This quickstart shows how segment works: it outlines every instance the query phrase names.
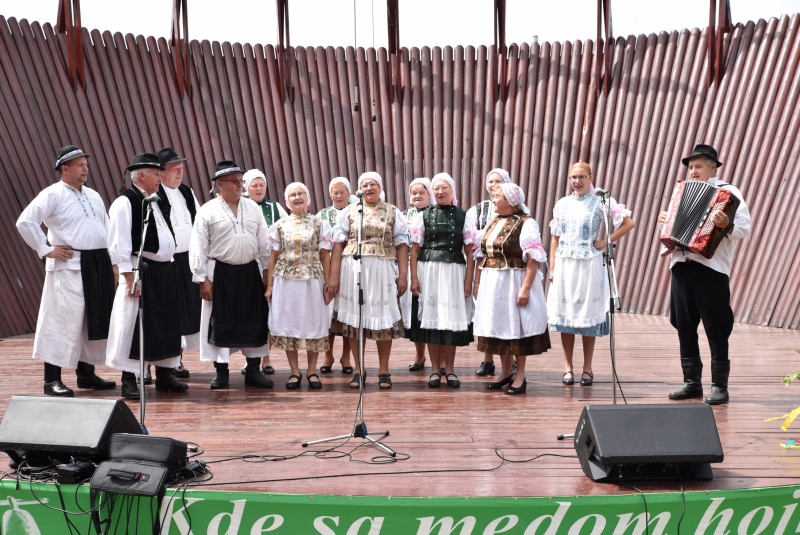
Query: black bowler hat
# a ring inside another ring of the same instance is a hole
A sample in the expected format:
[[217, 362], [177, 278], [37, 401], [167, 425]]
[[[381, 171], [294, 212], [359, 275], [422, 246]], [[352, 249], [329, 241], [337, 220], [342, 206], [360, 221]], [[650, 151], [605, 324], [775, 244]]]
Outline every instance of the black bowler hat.
[[55, 171], [59, 171], [61, 165], [73, 159], [80, 157], [84, 157], [89, 158], [90, 156], [82, 151], [80, 148], [74, 145], [67, 145], [58, 150], [57, 154], [57, 158], [55, 166]]
[[157, 155], [150, 153], [143, 153], [135, 155], [132, 162], [126, 169], [126, 171], [131, 171], [144, 168], [156, 168], [163, 171], [164, 169], [163, 165], [161, 164]]
[[182, 162], [187, 160], [187, 158], [182, 158], [176, 153], [172, 147], [165, 147], [160, 150], [156, 153], [162, 166], [166, 166], [167, 164], [176, 163]]
[[718, 160], [718, 155], [716, 149], [715, 149], [709, 145], [703, 144], [699, 144], [695, 146], [693, 152], [689, 156], [682, 159], [683, 165], [688, 166], [689, 162], [692, 158], [699, 157], [705, 157], [710, 159], [716, 162], [717, 167], [720, 167], [724, 164]]
[[215, 172], [211, 180], [215, 181], [221, 177], [231, 174], [238, 173], [243, 173], [242, 169], [232, 160], [222, 160], [216, 164]]

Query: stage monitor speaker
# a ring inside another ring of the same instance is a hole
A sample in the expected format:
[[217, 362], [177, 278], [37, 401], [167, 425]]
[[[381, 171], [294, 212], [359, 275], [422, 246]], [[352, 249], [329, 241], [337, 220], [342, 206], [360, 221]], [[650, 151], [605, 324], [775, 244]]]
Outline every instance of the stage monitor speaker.
[[713, 475], [709, 463], [722, 462], [724, 457], [712, 409], [705, 403], [683, 404], [585, 406], [578, 423], [574, 437], [574, 446], [584, 473], [595, 481], [686, 479], [711, 479]]
[[128, 407], [122, 400], [13, 396], [10, 400], [0, 424], [0, 450], [4, 451], [16, 462], [25, 457], [51, 457], [63, 459], [72, 456], [99, 462], [107, 458], [110, 436], [115, 433], [142, 434], [141, 427]]

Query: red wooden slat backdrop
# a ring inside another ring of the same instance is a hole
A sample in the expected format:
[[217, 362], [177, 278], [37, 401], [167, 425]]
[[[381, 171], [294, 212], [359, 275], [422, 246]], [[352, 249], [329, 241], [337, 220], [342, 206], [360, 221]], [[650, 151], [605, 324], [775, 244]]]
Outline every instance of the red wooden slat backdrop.
[[217, 160], [232, 158], [246, 168], [259, 167], [267, 175], [269, 196], [280, 201], [287, 182], [302, 181], [311, 189], [313, 211], [330, 202], [326, 185], [333, 176], [348, 176], [354, 183], [359, 173], [374, 169], [384, 176], [388, 200], [405, 208], [405, 189], [413, 177], [447, 171], [455, 178], [462, 208], [484, 198], [484, 176], [492, 167], [505, 167], [524, 189], [547, 244], [553, 204], [569, 191], [566, 175], [570, 164], [579, 159], [590, 161], [598, 184], [632, 209], [638, 228], [621, 243], [617, 267], [625, 311], [661, 315], [668, 309], [669, 276], [665, 261], [657, 256], [656, 214], [666, 206], [674, 182], [685, 172], [679, 161], [698, 141], [716, 145], [725, 164], [719, 176], [741, 188], [753, 213], [753, 234], [738, 246], [731, 280], [737, 321], [797, 329], [800, 325], [800, 222], [797, 192], [800, 187], [800, 15], [736, 25], [725, 37], [726, 63], [721, 83], [708, 86], [705, 33], [696, 29], [615, 39], [609, 91], [598, 93], [594, 59], [597, 43], [586, 41], [509, 46], [506, 80], [507, 99], [495, 101], [490, 73], [498, 59], [493, 47], [427, 47], [398, 50], [398, 76], [388, 85], [390, 67], [385, 49], [289, 48], [292, 99], [284, 102], [278, 86], [278, 63], [273, 46], [191, 41], [189, 49], [192, 96], [178, 97], [172, 52], [165, 40], [84, 30], [86, 89], [72, 90], [67, 73], [66, 40], [49, 25], [0, 18], [0, 337], [34, 330], [43, 278], [43, 263], [21, 241], [14, 226], [16, 217], [37, 192], [58, 178], [52, 169], [56, 149], [74, 142], [92, 154], [90, 183], [109, 205], [123, 184], [123, 170], [133, 154], [171, 145], [188, 159], [186, 178], [202, 201], [209, 200], [210, 174]]

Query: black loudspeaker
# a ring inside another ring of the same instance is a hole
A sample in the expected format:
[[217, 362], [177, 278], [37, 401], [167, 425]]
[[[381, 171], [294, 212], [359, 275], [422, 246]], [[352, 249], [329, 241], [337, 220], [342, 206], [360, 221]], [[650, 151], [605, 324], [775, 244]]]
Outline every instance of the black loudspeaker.
[[110, 436], [115, 433], [142, 434], [141, 427], [127, 405], [121, 400], [12, 396], [0, 424], [0, 450], [4, 451], [17, 463], [21, 458], [48, 457], [67, 459], [72, 456], [99, 462], [107, 458]]
[[711, 479], [713, 475], [709, 463], [722, 462], [724, 457], [712, 409], [705, 403], [684, 404], [585, 406], [574, 434], [574, 446], [584, 473], [594, 481], [688, 479]]

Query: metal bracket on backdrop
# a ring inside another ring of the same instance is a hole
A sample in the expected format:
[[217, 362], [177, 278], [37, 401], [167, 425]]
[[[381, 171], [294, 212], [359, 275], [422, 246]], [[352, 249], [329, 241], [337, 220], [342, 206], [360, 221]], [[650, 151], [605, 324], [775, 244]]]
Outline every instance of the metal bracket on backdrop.
[[[733, 26], [731, 17], [730, 0], [710, 0], [709, 15], [709, 26], [707, 34], [708, 66], [709, 77], [708, 82], [709, 86], [715, 83], [719, 84], [721, 80], [723, 72], [724, 59], [723, 55], [724, 49], [723, 42], [724, 34], [732, 31]], [[715, 29], [715, 17], [717, 20]], [[717, 10], [717, 3], [720, 5]], [[719, 13], [718, 19], [717, 12]]]
[[394, 103], [396, 98], [400, 102], [402, 102], [402, 93], [399, 89], [401, 82], [399, 67], [399, 21], [398, 0], [387, 0], [388, 51], [388, 56], [389, 66], [387, 70], [388, 81], [387, 88], [387, 92], [390, 98], [390, 102]]
[[[595, 61], [595, 72], [599, 78], [602, 78], [602, 91], [606, 93], [609, 91], [612, 69], [614, 40], [611, 10], [611, 0], [597, 0], [597, 34], [595, 44], [596, 48]], [[596, 83], [596, 93], [599, 98], [601, 92], [601, 82]], [[604, 39], [602, 39], [601, 28], [604, 27]]]
[[291, 78], [291, 64], [288, 54], [288, 49], [290, 48], [289, 13], [288, 0], [276, 0], [278, 20], [278, 27], [279, 43], [276, 51], [277, 55], [279, 76], [278, 77], [279, 91], [282, 97], [284, 103], [288, 97], [290, 102], [294, 103], [294, 93]]
[[493, 101], [496, 102], [500, 99], [505, 100], [507, 96], [506, 77], [507, 65], [507, 49], [505, 39], [506, 5], [506, 0], [494, 0], [494, 49], [496, 56], [496, 60], [492, 64], [492, 91]]
[[58, 13], [56, 27], [56, 33], [66, 33], [67, 41], [68, 71], [73, 91], [77, 91], [78, 83], [85, 92], [86, 87], [84, 57], [82, 42], [82, 30], [80, 8], [80, 0], [59, 0]]
[[175, 67], [175, 72], [179, 95], [182, 100], [186, 93], [191, 98], [191, 91], [189, 71], [188, 26], [188, 0], [173, 0], [171, 35], [170, 45], [173, 52], [173, 59]]

